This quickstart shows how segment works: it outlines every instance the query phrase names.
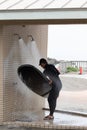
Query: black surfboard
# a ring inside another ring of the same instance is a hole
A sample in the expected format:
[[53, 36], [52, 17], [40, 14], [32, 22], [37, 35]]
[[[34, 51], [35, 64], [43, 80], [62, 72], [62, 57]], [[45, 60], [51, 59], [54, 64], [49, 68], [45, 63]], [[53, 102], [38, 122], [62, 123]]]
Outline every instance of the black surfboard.
[[46, 96], [50, 91], [52, 87], [53, 86], [49, 85], [48, 80], [44, 74], [38, 69], [32, 65], [29, 64], [25, 64], [18, 67], [18, 75], [25, 85], [34, 92], [43, 97], [47, 97]]

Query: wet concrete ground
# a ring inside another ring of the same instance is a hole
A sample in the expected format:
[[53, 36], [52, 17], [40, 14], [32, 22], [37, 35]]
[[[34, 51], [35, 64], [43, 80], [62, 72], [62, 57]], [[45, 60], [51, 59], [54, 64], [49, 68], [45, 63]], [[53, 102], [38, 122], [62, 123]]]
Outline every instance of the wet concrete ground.
[[37, 112], [37, 118], [35, 119], [32, 118], [32, 121], [29, 122], [28, 120], [23, 120], [23, 119], [18, 121], [10, 122], [5, 122], [1, 125], [3, 126], [0, 126], [0, 130], [6, 130], [10, 129], [15, 130], [45, 130], [43, 129], [47, 130], [49, 129], [54, 130], [58, 130], [56, 129], [61, 130], [61, 129], [64, 130], [87, 130], [87, 117], [85, 116], [78, 115], [74, 115], [70, 114], [62, 113], [55, 112], [54, 117], [55, 117], [54, 120], [43, 120], [43, 112], [44, 112], [44, 116], [50, 113], [49, 112], [49, 111], [42, 111], [42, 117], [41, 115], [41, 111], [39, 116], [39, 112]]
[[16, 130], [45, 130], [42, 128], [43, 129], [34, 128], [30, 128], [20, 127], [10, 128], [6, 126], [0, 126], [0, 130], [11, 130], [9, 129]]

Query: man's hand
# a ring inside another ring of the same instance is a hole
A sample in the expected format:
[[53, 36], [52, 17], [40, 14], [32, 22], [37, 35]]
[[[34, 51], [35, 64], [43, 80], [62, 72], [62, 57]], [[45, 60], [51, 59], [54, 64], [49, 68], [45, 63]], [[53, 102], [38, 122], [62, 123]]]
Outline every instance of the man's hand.
[[49, 80], [51, 79], [47, 76], [46, 76], [49, 81], [49, 85], [53, 84], [52, 83], [52, 80]]
[[49, 80], [49, 85], [53, 84], [52, 83], [52, 80]]

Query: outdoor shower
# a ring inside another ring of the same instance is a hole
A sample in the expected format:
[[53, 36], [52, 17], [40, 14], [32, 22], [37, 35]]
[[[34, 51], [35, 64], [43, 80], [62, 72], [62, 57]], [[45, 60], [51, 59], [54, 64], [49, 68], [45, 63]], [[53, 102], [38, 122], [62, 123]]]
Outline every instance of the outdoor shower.
[[[18, 54], [19, 54], [21, 58], [20, 57], [21, 61], [21, 64], [32, 64], [36, 66], [37, 68], [38, 66], [38, 62], [41, 57], [38, 47], [36, 43], [36, 42], [31, 34], [27, 34], [27, 36], [25, 36], [25, 40], [24, 40], [20, 34], [16, 33], [13, 34], [18, 38], [18, 44], [19, 42], [18, 47], [19, 48], [18, 51], [19, 49]], [[29, 40], [26, 41], [27, 38]]]

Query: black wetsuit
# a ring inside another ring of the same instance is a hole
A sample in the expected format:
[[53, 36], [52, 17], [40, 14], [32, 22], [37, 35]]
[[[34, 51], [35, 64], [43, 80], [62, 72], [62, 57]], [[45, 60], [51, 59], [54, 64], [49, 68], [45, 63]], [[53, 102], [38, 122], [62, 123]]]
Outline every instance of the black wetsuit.
[[59, 77], [60, 72], [56, 69], [54, 65], [50, 64], [46, 64], [45, 69], [43, 73], [47, 76], [48, 76], [51, 81], [52, 79], [52, 88], [49, 94], [48, 99], [49, 106], [50, 110], [50, 115], [53, 115], [54, 111], [55, 111], [57, 98], [59, 95], [59, 93], [62, 87], [62, 85], [61, 81]]

